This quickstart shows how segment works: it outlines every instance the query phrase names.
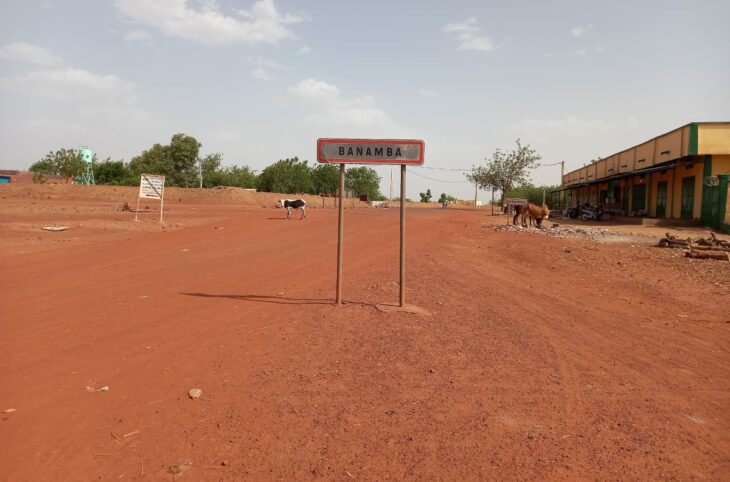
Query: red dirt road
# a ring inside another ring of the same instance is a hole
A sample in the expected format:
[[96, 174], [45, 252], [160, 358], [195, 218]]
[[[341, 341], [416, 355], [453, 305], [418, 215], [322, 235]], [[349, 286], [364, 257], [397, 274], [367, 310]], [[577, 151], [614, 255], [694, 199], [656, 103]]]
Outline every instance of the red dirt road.
[[[398, 210], [360, 209], [346, 211], [344, 307], [333, 307], [336, 246], [336, 211], [312, 210], [307, 221], [283, 221], [281, 210], [226, 207], [180, 207], [170, 216], [179, 229], [158, 230], [150, 220], [129, 231], [91, 223], [63, 233], [28, 234], [20, 227], [0, 240], [14, 255], [1, 257], [0, 411], [14, 407], [16, 412], [0, 414], [0, 477], [4, 480], [228, 480], [547, 479], [727, 479], [730, 469], [730, 263], [687, 261], [669, 250], [559, 239], [548, 236], [493, 231], [483, 225], [498, 221], [475, 211], [408, 209], [407, 301], [428, 310], [433, 316], [377, 312], [373, 303], [398, 300]], [[204, 391], [198, 400], [187, 397], [191, 387]], [[128, 212], [115, 223], [131, 223]]]

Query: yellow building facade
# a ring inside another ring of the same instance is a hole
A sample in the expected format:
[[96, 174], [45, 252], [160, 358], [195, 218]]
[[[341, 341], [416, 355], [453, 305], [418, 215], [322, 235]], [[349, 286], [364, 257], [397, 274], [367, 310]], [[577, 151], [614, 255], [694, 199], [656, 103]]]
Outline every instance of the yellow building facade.
[[585, 203], [599, 205], [620, 215], [637, 216], [665, 219], [700, 220], [703, 225], [730, 231], [730, 197], [728, 193], [728, 179], [730, 175], [730, 122], [693, 122], [571, 172], [563, 175], [562, 186], [569, 204], [573, 206]]

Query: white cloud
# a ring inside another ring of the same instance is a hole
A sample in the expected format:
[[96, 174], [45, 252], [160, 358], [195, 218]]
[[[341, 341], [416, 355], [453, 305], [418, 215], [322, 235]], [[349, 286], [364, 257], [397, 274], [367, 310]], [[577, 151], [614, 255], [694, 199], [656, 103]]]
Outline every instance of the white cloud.
[[265, 81], [271, 80], [275, 78], [270, 72], [265, 69], [261, 67], [257, 67], [252, 70], [250, 76], [254, 79], [258, 80]]
[[0, 58], [9, 59], [45, 65], [54, 65], [59, 63], [62, 59], [50, 50], [39, 46], [20, 42], [16, 42], [0, 47]]
[[481, 34], [479, 27], [476, 26], [476, 18], [472, 17], [461, 23], [447, 24], [441, 29], [445, 32], [454, 34], [459, 43], [458, 50], [493, 51], [496, 47], [488, 37]]
[[201, 1], [199, 9], [188, 7], [188, 0], [115, 0], [116, 7], [138, 23], [154, 27], [168, 35], [180, 37], [210, 45], [241, 42], [251, 45], [262, 43], [275, 44], [284, 39], [294, 37], [287, 25], [301, 22], [304, 17], [288, 14], [280, 14], [275, 7], [273, 0], [257, 0], [249, 10], [238, 10], [237, 12], [244, 20], [222, 14], [214, 0]]
[[312, 50], [311, 48], [306, 45], [302, 45], [298, 50], [297, 53], [301, 55], [305, 55], [310, 53]]
[[437, 95], [438, 94], [434, 91], [429, 89], [424, 88], [420, 88], [418, 91], [419, 94], [423, 96], [432, 97]]
[[571, 29], [570, 32], [573, 36], [579, 38], [583, 36], [583, 35], [594, 28], [593, 24], [586, 24], [588, 25], [583, 25], [577, 26]]
[[150, 33], [146, 31], [142, 30], [134, 30], [127, 32], [124, 36], [124, 40], [128, 42], [136, 42], [151, 43], [152, 37]]
[[136, 87], [133, 83], [113, 75], [98, 74], [82, 69], [68, 68], [64, 69], [38, 71], [9, 78], [0, 78], [0, 89], [18, 94], [23, 94], [31, 96], [35, 99], [41, 97], [67, 104], [69, 108], [74, 109], [86, 115], [94, 116], [103, 115], [113, 115], [143, 117], [147, 114], [137, 106], [137, 98]]
[[311, 78], [302, 80], [296, 85], [289, 89], [290, 94], [296, 99], [306, 104], [313, 113], [305, 116], [304, 122], [322, 126], [370, 129], [366, 132], [382, 131], [403, 132], [402, 128], [395, 123], [384, 111], [378, 108], [373, 97], [368, 95], [351, 98], [347, 98], [343, 96], [337, 86]]
[[247, 62], [255, 67], [251, 72], [250, 76], [256, 80], [267, 81], [277, 77], [271, 71], [281, 70], [285, 70], [286, 67], [276, 62], [260, 58], [248, 58]]

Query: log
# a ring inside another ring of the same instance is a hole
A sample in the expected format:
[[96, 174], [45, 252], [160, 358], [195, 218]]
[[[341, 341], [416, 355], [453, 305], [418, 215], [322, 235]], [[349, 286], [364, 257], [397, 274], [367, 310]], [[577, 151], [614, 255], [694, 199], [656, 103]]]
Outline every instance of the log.
[[687, 258], [710, 259], [714, 259], [719, 260], [730, 261], [730, 253], [725, 252], [703, 251], [688, 251], [684, 253]]

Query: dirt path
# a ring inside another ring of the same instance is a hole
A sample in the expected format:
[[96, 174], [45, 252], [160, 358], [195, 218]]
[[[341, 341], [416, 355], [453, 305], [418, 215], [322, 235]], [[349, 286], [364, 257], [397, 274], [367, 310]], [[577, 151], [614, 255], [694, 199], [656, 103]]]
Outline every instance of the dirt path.
[[[474, 211], [408, 210], [408, 301], [429, 310], [431, 317], [378, 313], [373, 303], [397, 300], [397, 210], [349, 209], [346, 220], [344, 307], [332, 306], [336, 245], [336, 212], [312, 211], [307, 222], [283, 221], [273, 209], [210, 207], [202, 217], [180, 206], [178, 229], [101, 230], [78, 228], [77, 243], [27, 244], [24, 253], [3, 257], [0, 297], [3, 303], [0, 345], [0, 407], [18, 410], [0, 417], [0, 464], [5, 480], [147, 479], [152, 480], [453, 479], [723, 479], [730, 471], [730, 328], [728, 266], [679, 258], [666, 250], [494, 231], [484, 227], [490, 218]], [[16, 247], [28, 230], [20, 229], [0, 241]], [[191, 387], [204, 390], [200, 399], [187, 398]]]

